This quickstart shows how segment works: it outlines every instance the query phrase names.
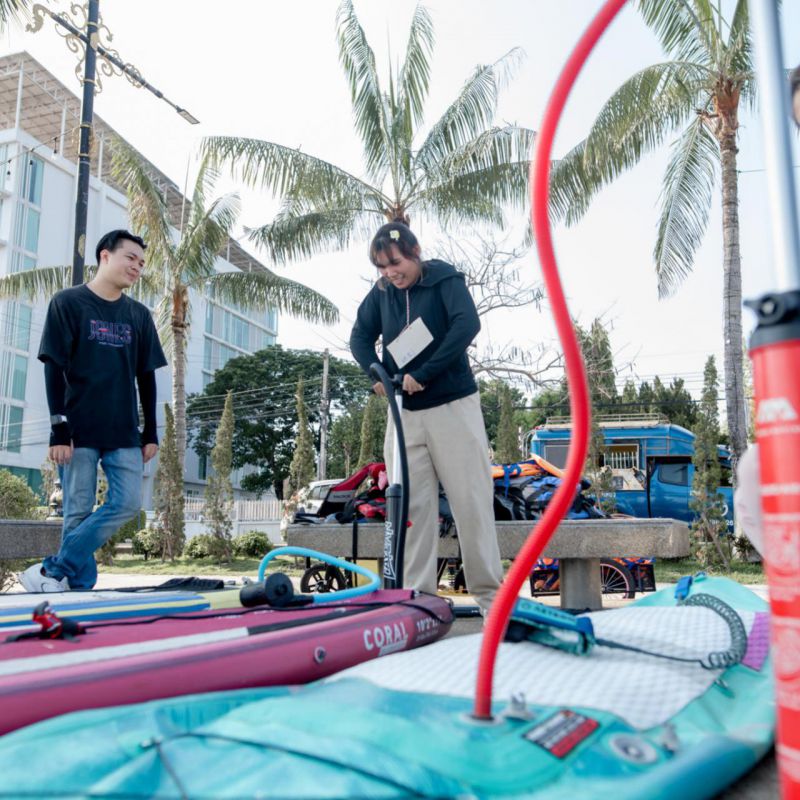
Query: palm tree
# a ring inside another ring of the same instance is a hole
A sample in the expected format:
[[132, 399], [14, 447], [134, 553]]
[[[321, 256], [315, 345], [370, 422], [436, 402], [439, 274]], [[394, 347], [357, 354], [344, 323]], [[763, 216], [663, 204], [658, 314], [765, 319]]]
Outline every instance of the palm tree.
[[[178, 237], [174, 237], [167, 199], [153, 176], [135, 152], [118, 140], [113, 142], [112, 176], [127, 192], [131, 228], [146, 239], [147, 245], [147, 265], [135, 289], [141, 298], [155, 301], [154, 313], [162, 340], [171, 352], [172, 376], [172, 405], [175, 421], [176, 445], [182, 471], [186, 446], [186, 415], [185, 370], [186, 345], [191, 317], [191, 289], [223, 302], [253, 309], [273, 308], [313, 321], [332, 323], [338, 320], [338, 311], [327, 299], [302, 284], [281, 277], [268, 270], [245, 272], [216, 272], [215, 262], [229, 238], [239, 212], [239, 198], [233, 193], [209, 202], [208, 197], [217, 177], [216, 170], [205, 161], [201, 164], [188, 212], [182, 215]], [[10, 275], [0, 279], [0, 297], [48, 296], [69, 285], [70, 267], [45, 267]], [[90, 267], [86, 278], [91, 279], [94, 270]]]
[[721, 180], [724, 294], [723, 299], [725, 387], [727, 419], [734, 462], [740, 457], [747, 445], [743, 370], [737, 164], [737, 141], [739, 109], [742, 102], [754, 107], [755, 79], [752, 63], [746, 0], [736, 1], [730, 23], [723, 17], [720, 4], [705, 0], [639, 0], [640, 11], [672, 60], [646, 67], [621, 85], [604, 105], [586, 139], [573, 148], [552, 170], [553, 211], [571, 225], [583, 215], [597, 191], [637, 163], [642, 157], [676, 134], [662, 185], [661, 204], [654, 258], [660, 298], [673, 293], [693, 267], [693, 258], [706, 230], [718, 169]]
[[356, 131], [363, 144], [366, 177], [360, 177], [302, 151], [272, 142], [234, 137], [211, 137], [204, 142], [204, 151], [219, 163], [231, 165], [248, 184], [263, 187], [283, 199], [275, 220], [250, 232], [253, 240], [267, 247], [272, 258], [281, 262], [348, 247], [353, 240], [370, 236], [379, 224], [396, 219], [409, 220], [412, 211], [445, 225], [464, 222], [502, 224], [504, 205], [526, 205], [528, 160], [534, 136], [530, 130], [513, 125], [492, 127], [499, 91], [522, 54], [515, 48], [494, 64], [476, 67], [456, 98], [423, 139], [419, 132], [428, 91], [434, 37], [431, 19], [425, 7], [417, 6], [411, 23], [404, 62], [399, 71], [389, 68], [387, 90], [381, 87], [374, 54], [353, 9], [352, 0], [343, 0], [337, 14], [340, 62], [349, 84]]

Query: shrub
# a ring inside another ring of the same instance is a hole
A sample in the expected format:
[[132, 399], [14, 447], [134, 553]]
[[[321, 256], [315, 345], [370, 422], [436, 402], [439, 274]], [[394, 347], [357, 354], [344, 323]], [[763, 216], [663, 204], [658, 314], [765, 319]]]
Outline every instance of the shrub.
[[24, 480], [14, 475], [6, 469], [0, 469], [0, 519], [32, 519], [39, 502], [37, 497]]
[[138, 531], [132, 536], [133, 555], [143, 555], [146, 561], [151, 556], [159, 555], [163, 551], [164, 545], [164, 536], [162, 531], [157, 528], [145, 528]]
[[183, 551], [183, 555], [188, 558], [199, 559], [203, 558], [216, 557], [223, 555], [222, 549], [218, 538], [211, 534], [206, 533], [195, 536], [187, 541]]
[[272, 549], [272, 545], [267, 535], [263, 532], [253, 530], [234, 537], [233, 542], [233, 551], [236, 556], [245, 557], [259, 558], [265, 555]]
[[140, 509], [132, 519], [122, 525], [112, 537], [103, 544], [98, 550], [96, 554], [96, 559], [101, 563], [108, 566], [113, 564], [113, 558], [117, 545], [127, 540], [132, 538], [137, 531], [144, 527], [146, 523], [146, 513]]

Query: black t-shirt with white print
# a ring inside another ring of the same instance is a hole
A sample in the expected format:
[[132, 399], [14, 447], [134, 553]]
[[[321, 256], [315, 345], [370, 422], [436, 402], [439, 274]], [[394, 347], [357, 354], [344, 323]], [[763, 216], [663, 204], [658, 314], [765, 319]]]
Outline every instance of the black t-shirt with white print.
[[38, 355], [42, 362], [50, 360], [63, 370], [66, 380], [66, 413], [73, 445], [106, 450], [140, 446], [139, 420], [135, 376], [167, 365], [150, 312], [146, 306], [124, 294], [114, 302], [101, 298], [84, 285], [61, 290], [50, 300]]

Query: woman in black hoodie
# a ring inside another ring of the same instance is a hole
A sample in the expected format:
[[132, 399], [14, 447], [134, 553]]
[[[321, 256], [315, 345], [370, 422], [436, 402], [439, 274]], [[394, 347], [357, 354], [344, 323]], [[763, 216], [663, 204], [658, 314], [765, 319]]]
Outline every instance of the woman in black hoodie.
[[[438, 507], [439, 483], [444, 487], [457, 526], [467, 587], [486, 613], [503, 576], [495, 530], [489, 450], [476, 383], [465, 352], [480, 329], [480, 321], [462, 273], [441, 260], [421, 261], [419, 242], [407, 226], [399, 221], [381, 226], [370, 245], [370, 259], [379, 271], [379, 278], [360, 306], [350, 340], [352, 354], [366, 373], [377, 359], [376, 340], [382, 338], [382, 363], [389, 374], [403, 373], [403, 422], [410, 477], [409, 516], [412, 525], [406, 536], [405, 585], [427, 592], [437, 592]], [[390, 417], [383, 449], [387, 467], [392, 464], [393, 432]], [[384, 394], [382, 383], [373, 386], [375, 393]]]

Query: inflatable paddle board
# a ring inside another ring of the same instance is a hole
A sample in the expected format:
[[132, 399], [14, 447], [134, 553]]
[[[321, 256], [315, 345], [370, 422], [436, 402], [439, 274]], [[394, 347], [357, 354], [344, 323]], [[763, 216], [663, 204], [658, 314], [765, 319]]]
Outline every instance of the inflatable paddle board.
[[589, 614], [598, 644], [582, 655], [527, 640], [502, 643], [496, 667], [493, 720], [481, 723], [470, 716], [480, 637], [451, 637], [421, 649], [362, 664], [305, 687], [214, 694], [69, 715], [0, 738], [0, 772], [6, 792], [45, 797], [53, 777], [29, 764], [64, 762], [75, 766], [58, 774], [58, 791], [135, 798], [223, 798], [260, 797], [301, 798], [407, 797], [536, 798], [555, 800], [613, 797], [617, 800], [712, 798], [756, 764], [772, 744], [775, 718], [766, 604], [750, 591], [724, 578], [695, 582], [688, 595], [712, 596], [712, 605], [679, 605], [670, 588], [624, 608]]
[[[140, 616], [149, 616], [205, 610], [211, 607], [210, 595], [182, 592], [157, 592], [147, 593], [102, 591], [35, 594], [21, 593], [0, 595], [0, 629], [14, 629], [34, 627], [32, 617], [34, 609], [46, 599], [59, 615], [80, 621], [121, 619]], [[225, 592], [228, 606], [235, 602], [233, 593]]]
[[86, 632], [71, 639], [28, 639], [0, 642], [0, 733], [64, 712], [201, 692], [257, 686], [306, 683], [362, 661], [434, 641], [449, 631], [453, 618], [450, 605], [442, 599], [405, 590], [378, 591], [353, 600], [285, 609], [235, 608], [139, 620], [87, 624]]

